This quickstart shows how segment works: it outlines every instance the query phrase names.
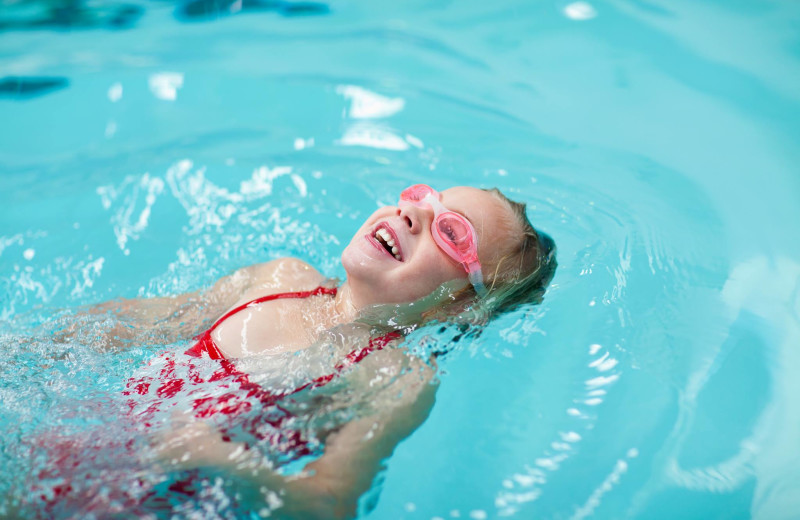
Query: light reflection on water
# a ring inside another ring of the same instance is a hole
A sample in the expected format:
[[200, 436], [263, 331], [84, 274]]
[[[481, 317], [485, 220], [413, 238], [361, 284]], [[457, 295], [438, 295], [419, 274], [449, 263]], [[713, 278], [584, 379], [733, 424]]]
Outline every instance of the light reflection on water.
[[[292, 18], [279, 11], [234, 11], [203, 24], [178, 24], [180, 6], [149, 4], [129, 31], [53, 33], [4, 29], [0, 69], [27, 76], [69, 79], [28, 84], [40, 94], [0, 105], [0, 146], [3, 190], [0, 236], [3, 342], [1, 420], [9, 432], [7, 464], [25, 473], [24, 437], [77, 395], [115, 395], [131, 371], [160, 347], [148, 344], [111, 360], [81, 344], [58, 345], [35, 335], [41, 323], [67, 319], [75, 307], [117, 297], [151, 296], [198, 290], [237, 267], [286, 255], [304, 257], [328, 276], [343, 276], [337, 255], [359, 223], [378, 205], [395, 203], [398, 191], [410, 183], [495, 185], [528, 205], [534, 222], [555, 237], [560, 268], [543, 305], [499, 318], [483, 335], [449, 354], [441, 366], [443, 382], [431, 417], [392, 457], [373, 518], [528, 517], [662, 517], [725, 511], [765, 518], [785, 518], [798, 509], [796, 386], [800, 273], [790, 223], [798, 221], [796, 166], [798, 58], [787, 29], [800, 13], [790, 5], [613, 2], [388, 5], [334, 2], [324, 16]], [[45, 351], [64, 362], [43, 361]]]

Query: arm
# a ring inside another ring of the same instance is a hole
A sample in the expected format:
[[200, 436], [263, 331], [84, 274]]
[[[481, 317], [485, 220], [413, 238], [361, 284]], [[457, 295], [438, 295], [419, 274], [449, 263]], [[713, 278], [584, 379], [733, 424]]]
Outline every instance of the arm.
[[198, 291], [171, 296], [148, 298], [120, 298], [83, 308], [68, 317], [65, 327], [55, 332], [53, 337], [58, 341], [68, 341], [86, 336], [88, 328], [95, 329], [99, 327], [108, 346], [123, 347], [132, 342], [147, 341], [156, 337], [165, 342], [173, 342], [196, 334], [201, 324], [216, 314], [218, 316], [235, 298], [237, 280], [241, 277], [238, 272], [223, 278], [207, 291]]
[[[311, 512], [310, 517], [350, 518], [355, 516], [359, 497], [369, 490], [375, 477], [385, 466], [384, 461], [391, 455], [398, 444], [413, 433], [427, 418], [434, 404], [437, 385], [431, 382], [435, 371], [426, 367], [425, 373], [415, 370], [400, 377], [390, 390], [400, 393], [390, 408], [384, 408], [374, 415], [351, 422], [346, 425], [327, 440], [324, 455], [307, 466], [310, 476], [287, 482], [285, 488], [288, 496], [296, 499], [302, 513]], [[287, 500], [287, 507], [296, 505]]]
[[224, 442], [219, 434], [204, 423], [193, 423], [166, 441], [160, 453], [169, 465], [183, 469], [194, 467], [216, 467], [281, 499], [281, 513], [294, 519], [312, 518], [350, 518], [355, 516], [359, 497], [370, 488], [374, 479], [398, 444], [420, 426], [429, 414], [434, 402], [437, 385], [433, 383], [434, 370], [419, 362], [418, 367], [400, 376], [390, 388], [397, 396], [390, 407], [383, 408], [370, 416], [350, 422], [327, 439], [323, 456], [308, 465], [300, 475], [285, 477], [265, 466], [262, 455], [255, 450], [249, 450], [241, 443]]
[[247, 290], [255, 287], [263, 293], [281, 288], [281, 274], [304, 267], [321, 276], [303, 262], [295, 259], [286, 258], [246, 267], [220, 279], [210, 289], [172, 296], [138, 299], [117, 299], [83, 309], [75, 316], [71, 316], [68, 325], [54, 334], [58, 341], [67, 341], [80, 335], [84, 327], [101, 323], [104, 335], [112, 346], [124, 346], [133, 341], [151, 340], [155, 338], [162, 342], [172, 342], [196, 335], [212, 320], [217, 318], [237, 302]]

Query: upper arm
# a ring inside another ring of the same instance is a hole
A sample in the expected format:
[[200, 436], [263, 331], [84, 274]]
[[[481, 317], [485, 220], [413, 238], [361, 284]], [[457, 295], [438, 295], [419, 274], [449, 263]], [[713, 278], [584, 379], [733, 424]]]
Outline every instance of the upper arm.
[[[271, 291], [280, 291], [282, 283], [291, 275], [298, 276], [296, 283], [307, 284], [321, 282], [322, 276], [306, 263], [294, 258], [283, 258], [268, 262], [244, 267], [220, 279], [208, 289], [175, 295], [150, 298], [116, 299], [93, 306], [80, 313], [90, 320], [92, 316], [113, 314], [115, 321], [107, 335], [113, 344], [121, 346], [132, 340], [146, 339], [155, 335], [161, 341], [174, 341], [194, 336], [211, 320], [215, 320], [250, 291], [267, 294]], [[76, 320], [71, 327], [60, 335], [61, 339], [68, 339], [80, 333], [81, 320]]]

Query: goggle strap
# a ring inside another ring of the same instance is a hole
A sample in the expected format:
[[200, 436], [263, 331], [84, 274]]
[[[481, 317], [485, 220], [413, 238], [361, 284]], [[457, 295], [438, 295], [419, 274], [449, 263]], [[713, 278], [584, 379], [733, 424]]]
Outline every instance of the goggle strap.
[[479, 296], [483, 296], [487, 294], [487, 290], [483, 282], [482, 273], [478, 263], [477, 266], [477, 268], [475, 263], [469, 265], [468, 275], [470, 282], [473, 286]]

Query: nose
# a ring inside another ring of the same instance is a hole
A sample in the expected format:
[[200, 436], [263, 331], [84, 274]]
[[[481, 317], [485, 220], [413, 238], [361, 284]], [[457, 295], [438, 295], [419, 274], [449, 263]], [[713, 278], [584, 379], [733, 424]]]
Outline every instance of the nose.
[[397, 208], [397, 215], [403, 219], [408, 227], [411, 234], [417, 234], [425, 229], [425, 223], [429, 221], [433, 214], [432, 209], [420, 208], [411, 204], [405, 205], [405, 204]]

